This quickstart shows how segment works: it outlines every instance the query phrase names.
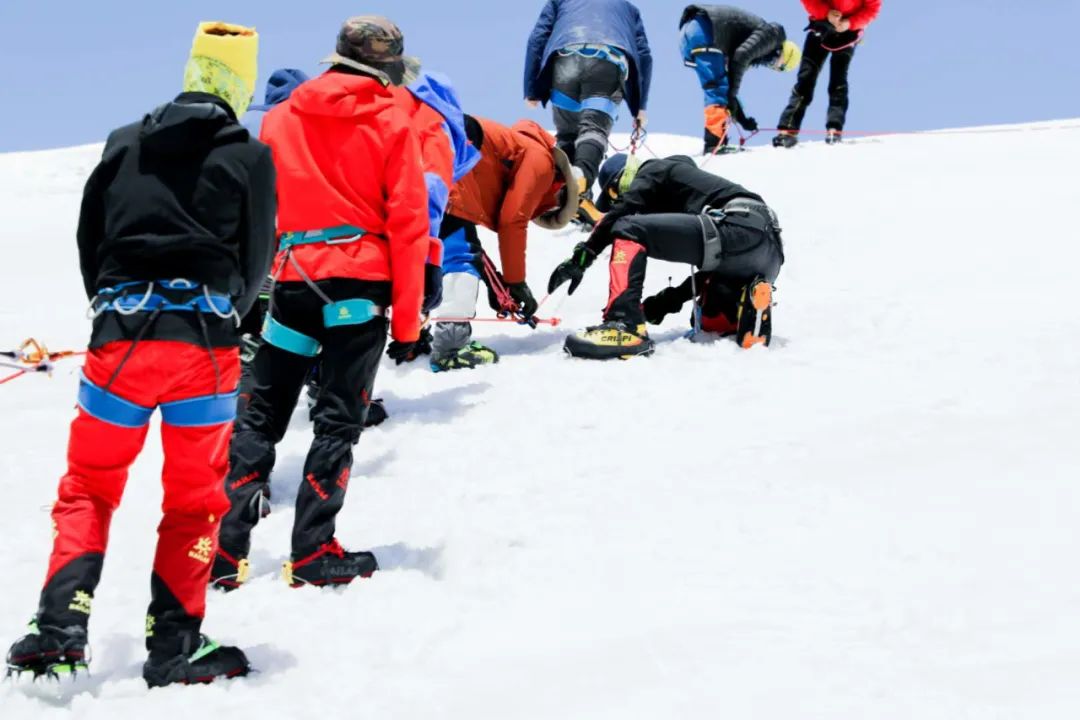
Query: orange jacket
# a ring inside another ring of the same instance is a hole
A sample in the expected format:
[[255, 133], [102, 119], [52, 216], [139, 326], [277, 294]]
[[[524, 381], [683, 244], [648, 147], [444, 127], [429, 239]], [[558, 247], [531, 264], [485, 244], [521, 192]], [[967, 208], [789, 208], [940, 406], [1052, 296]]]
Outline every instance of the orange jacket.
[[[372, 78], [330, 71], [301, 85], [288, 100], [266, 114], [259, 137], [270, 146], [277, 171], [278, 233], [324, 229], [347, 225], [364, 229], [368, 234], [356, 242], [334, 245], [318, 243], [293, 247], [293, 256], [310, 279], [349, 278], [392, 282], [392, 336], [399, 341], [413, 341], [419, 336], [425, 260], [429, 249], [427, 198], [416, 131], [409, 116], [400, 108], [398, 94], [408, 91], [384, 86]], [[284, 253], [278, 253], [274, 269], [280, 281], [303, 281], [289, 262], [282, 265]]]
[[480, 161], [473, 170], [456, 184], [451, 193], [447, 213], [498, 232], [502, 272], [507, 283], [517, 283], [526, 280], [526, 262], [527, 226], [530, 221], [559, 208], [559, 190], [565, 186], [565, 181], [555, 165], [555, 139], [535, 122], [523, 119], [510, 128], [490, 120], [477, 118], [483, 132]]

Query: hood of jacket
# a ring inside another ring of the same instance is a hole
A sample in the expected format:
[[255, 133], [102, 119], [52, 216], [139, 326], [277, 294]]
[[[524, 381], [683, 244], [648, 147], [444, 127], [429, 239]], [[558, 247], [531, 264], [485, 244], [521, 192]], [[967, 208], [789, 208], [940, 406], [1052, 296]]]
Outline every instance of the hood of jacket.
[[[512, 126], [512, 131], [522, 137], [521, 142], [533, 142], [544, 147], [550, 153], [556, 172], [556, 182], [560, 181], [566, 186], [570, 186], [573, 181], [572, 167], [566, 154], [556, 147], [553, 137], [536, 122], [529, 120], [521, 120]], [[567, 191], [558, 193], [555, 199], [557, 206], [554, 210], [546, 212], [534, 219], [534, 222], [545, 229], [556, 230], [566, 226], [576, 215], [578, 207], [578, 198], [576, 193]]]
[[294, 111], [305, 115], [340, 118], [354, 118], [369, 117], [384, 111], [395, 103], [391, 90], [380, 81], [369, 76], [345, 73], [331, 70], [300, 85], [291, 95], [286, 105]]
[[263, 104], [250, 106], [249, 111], [267, 111], [276, 105], [287, 100], [298, 87], [309, 79], [308, 75], [301, 70], [292, 68], [283, 68], [274, 70], [267, 82]]
[[214, 95], [194, 92], [181, 94], [173, 101], [160, 106], [144, 117], [139, 135], [141, 146], [152, 152], [163, 154], [183, 154], [224, 141], [247, 139], [248, 131], [237, 124], [235, 115], [226, 101]]
[[520, 120], [510, 127], [513, 132], [524, 136], [529, 140], [533, 141], [547, 149], [550, 152], [555, 146], [555, 141], [553, 137], [537, 123], [531, 120]]
[[474, 168], [480, 160], [480, 151], [470, 143], [466, 130], [464, 114], [459, 99], [448, 78], [440, 74], [432, 73], [422, 73], [419, 78], [408, 86], [408, 90], [418, 99], [438, 112], [445, 119], [445, 126], [454, 151], [454, 160], [453, 181], [458, 181]]

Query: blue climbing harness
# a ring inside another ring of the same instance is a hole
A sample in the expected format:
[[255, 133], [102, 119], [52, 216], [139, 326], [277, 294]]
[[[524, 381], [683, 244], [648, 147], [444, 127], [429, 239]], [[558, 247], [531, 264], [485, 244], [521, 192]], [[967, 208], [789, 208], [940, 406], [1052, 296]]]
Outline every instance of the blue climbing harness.
[[[619, 69], [624, 83], [629, 77], [629, 63], [624, 52], [612, 46], [597, 44], [577, 44], [562, 48], [558, 52], [560, 56], [565, 57], [576, 55], [588, 58], [604, 60], [613, 64]], [[561, 109], [574, 113], [578, 113], [588, 110], [598, 111], [610, 116], [613, 120], [617, 119], [618, 104], [608, 97], [591, 97], [579, 101], [556, 89], [552, 89], [551, 96], [551, 103]]]
[[[130, 346], [127, 355], [120, 363], [104, 386], [97, 385], [81, 374], [77, 403], [86, 413], [106, 423], [127, 428], [141, 428], [147, 424], [155, 408], [136, 404], [110, 391], [110, 387], [146, 330], [161, 312], [187, 312], [209, 314], [225, 319], [232, 319], [239, 327], [240, 317], [230, 297], [223, 294], [211, 292], [207, 286], [185, 279], [164, 280], [127, 282], [101, 289], [90, 303], [89, 315], [94, 319], [107, 311], [130, 317], [143, 312], [150, 313], [140, 332]], [[235, 418], [237, 391], [218, 393], [214, 394], [159, 404], [163, 422], [176, 427], [204, 427], [230, 422]], [[216, 384], [221, 377], [201, 316], [200, 321], [215, 370]]]
[[[206, 286], [184, 279], [149, 281], [133, 281], [101, 289], [91, 302], [90, 315], [96, 317], [104, 312], [115, 312], [124, 316], [146, 311], [162, 311], [199, 312], [213, 314], [224, 319], [233, 318], [239, 325], [239, 317], [229, 296], [211, 292]], [[169, 297], [177, 293], [191, 296], [186, 299], [178, 300]], [[165, 295], [155, 291], [159, 289], [166, 291]]]
[[[93, 417], [110, 424], [128, 428], [140, 428], [148, 423], [155, 407], [142, 406], [127, 400], [90, 381], [85, 375], [81, 375], [77, 401], [80, 408]], [[184, 399], [160, 404], [163, 423], [178, 427], [206, 427], [230, 422], [235, 419], [238, 391]]]
[[599, 59], [612, 63], [619, 69], [624, 82], [628, 79], [630, 66], [625, 53], [620, 49], [613, 46], [602, 44], [575, 44], [563, 48], [558, 51], [559, 55], [565, 57], [576, 55], [588, 58]]
[[[310, 289], [326, 303], [323, 309], [323, 325], [328, 328], [363, 324], [375, 318], [385, 316], [385, 309], [370, 300], [362, 298], [335, 301], [328, 297], [303, 270], [292, 255], [292, 248], [302, 245], [320, 243], [331, 245], [345, 244], [359, 241], [368, 234], [364, 229], [345, 225], [319, 230], [286, 232], [281, 235], [278, 250], [287, 253], [279, 268], [279, 272], [286, 262], [290, 263]], [[310, 336], [288, 327], [273, 317], [273, 287], [270, 289], [271, 300], [264, 322], [261, 335], [266, 342], [273, 346], [291, 353], [307, 357], [316, 357], [322, 349], [320, 343]], [[276, 284], [276, 275], [272, 280]]]

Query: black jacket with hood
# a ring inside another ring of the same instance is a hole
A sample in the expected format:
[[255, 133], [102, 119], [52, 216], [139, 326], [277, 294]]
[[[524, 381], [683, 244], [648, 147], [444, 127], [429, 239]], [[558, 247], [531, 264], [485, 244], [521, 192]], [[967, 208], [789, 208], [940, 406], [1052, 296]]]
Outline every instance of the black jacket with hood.
[[[181, 278], [201, 284], [214, 293], [229, 295], [241, 317], [252, 308], [275, 251], [275, 175], [270, 150], [239, 125], [230, 106], [215, 95], [185, 92], [137, 122], [114, 131], [107, 140], [102, 159], [89, 178], [84, 191], [77, 235], [81, 269], [87, 298], [93, 298], [101, 289], [128, 282], [148, 282]], [[146, 310], [127, 317], [111, 310], [95, 317], [90, 347], [117, 340], [149, 339], [174, 340], [223, 347], [237, 345], [238, 337], [234, 321], [207, 313], [161, 311], [147, 328], [152, 313]], [[142, 294], [137, 286], [131, 294]]]
[[612, 230], [616, 221], [623, 217], [640, 214], [680, 213], [701, 214], [707, 208], [721, 208], [735, 198], [747, 198], [764, 202], [760, 196], [735, 183], [701, 169], [688, 156], [674, 156], [667, 158], [650, 160], [643, 163], [629, 187], [612, 206], [597, 225], [585, 245], [596, 255], [613, 243]]
[[738, 101], [739, 92], [744, 74], [750, 67], [770, 64], [779, 59], [786, 37], [786, 31], [781, 24], [768, 22], [761, 17], [735, 7], [720, 5], [689, 5], [684, 10], [679, 23], [680, 29], [696, 16], [704, 16], [711, 22], [713, 33], [713, 46], [724, 54], [728, 63], [730, 110], [740, 124], [746, 117]]

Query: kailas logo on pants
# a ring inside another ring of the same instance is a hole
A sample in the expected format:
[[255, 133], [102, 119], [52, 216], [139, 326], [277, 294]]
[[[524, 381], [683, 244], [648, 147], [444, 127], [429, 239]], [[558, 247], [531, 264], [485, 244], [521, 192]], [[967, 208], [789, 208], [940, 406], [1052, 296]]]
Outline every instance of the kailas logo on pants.
[[209, 537], [201, 537], [195, 544], [188, 554], [189, 557], [204, 564], [209, 564], [211, 560], [213, 552], [213, 540]]
[[625, 250], [619, 249], [614, 251], [611, 262], [614, 264], [625, 264], [628, 262], [627, 257]]
[[72, 602], [68, 606], [69, 610], [89, 615], [91, 611], [92, 598], [91, 594], [85, 591], [79, 590], [75, 592]]
[[325, 501], [329, 499], [329, 495], [322, 487], [319, 482], [315, 477], [313, 473], [309, 473], [305, 476], [307, 481], [320, 500]]

